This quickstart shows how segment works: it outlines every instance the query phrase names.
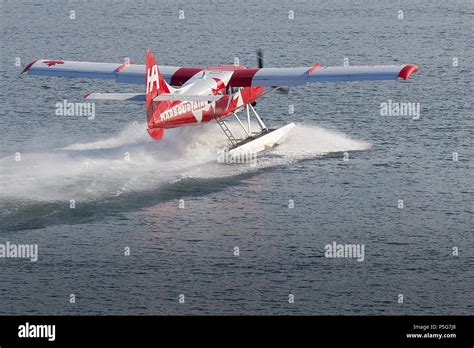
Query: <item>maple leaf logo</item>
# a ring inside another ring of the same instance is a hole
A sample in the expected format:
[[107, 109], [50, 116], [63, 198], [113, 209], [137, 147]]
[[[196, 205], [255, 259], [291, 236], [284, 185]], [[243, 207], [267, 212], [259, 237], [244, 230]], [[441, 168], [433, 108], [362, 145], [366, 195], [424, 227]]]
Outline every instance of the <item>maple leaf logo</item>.
[[50, 67], [58, 64], [64, 64], [64, 61], [56, 60], [50, 60], [48, 61], [47, 61], [42, 62]]

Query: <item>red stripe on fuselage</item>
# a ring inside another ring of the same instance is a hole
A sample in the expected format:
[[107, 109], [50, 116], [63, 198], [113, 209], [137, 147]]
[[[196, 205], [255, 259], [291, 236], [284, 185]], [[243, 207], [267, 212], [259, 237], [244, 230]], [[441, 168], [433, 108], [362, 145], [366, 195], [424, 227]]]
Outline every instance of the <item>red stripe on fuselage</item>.
[[173, 75], [171, 79], [170, 84], [172, 86], [181, 86], [196, 74], [205, 69], [200, 68], [192, 68], [182, 67], [184, 68], [179, 68]]

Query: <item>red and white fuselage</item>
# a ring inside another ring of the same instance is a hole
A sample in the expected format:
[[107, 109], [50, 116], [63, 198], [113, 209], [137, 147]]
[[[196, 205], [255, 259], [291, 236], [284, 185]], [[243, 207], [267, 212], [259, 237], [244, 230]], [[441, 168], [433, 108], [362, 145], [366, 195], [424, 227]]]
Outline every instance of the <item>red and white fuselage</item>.
[[253, 104], [264, 93], [264, 87], [259, 86], [255, 87], [231, 88], [229, 82], [235, 70], [244, 69], [244, 67], [229, 65], [210, 68], [199, 72], [179, 88], [174, 88], [167, 84], [161, 75], [152, 52], [148, 52], [146, 64], [146, 84], [147, 88], [146, 95], [146, 105], [148, 124], [148, 132], [154, 139], [159, 140], [163, 135], [164, 128], [172, 128], [187, 125], [198, 124], [213, 121], [216, 117], [225, 118], [245, 107], [246, 104]]

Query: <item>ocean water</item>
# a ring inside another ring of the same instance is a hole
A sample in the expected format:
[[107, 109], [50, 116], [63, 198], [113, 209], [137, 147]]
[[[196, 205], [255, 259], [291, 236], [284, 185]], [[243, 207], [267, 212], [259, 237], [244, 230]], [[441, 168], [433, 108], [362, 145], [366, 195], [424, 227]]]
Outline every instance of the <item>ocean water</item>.
[[[0, 314], [293, 314], [316, 315], [364, 314], [474, 314], [473, 162], [472, 25], [474, 18], [473, 1], [208, 1], [18, 1], [0, 1], [2, 30], [0, 107], [0, 243], [38, 244], [38, 261], [0, 257]], [[91, 61], [120, 62], [126, 57], [143, 65], [147, 48], [152, 49], [160, 65], [205, 66], [234, 62], [235, 56], [246, 66], [256, 66], [255, 50], [262, 48], [267, 67], [342, 65], [346, 57], [351, 65], [416, 63], [421, 70], [406, 82], [384, 81], [324, 84], [293, 88], [289, 95], [272, 94], [261, 99], [256, 108], [270, 127], [295, 122], [297, 126], [282, 145], [259, 156], [257, 166], [217, 164], [216, 153], [226, 140], [217, 124], [167, 131], [163, 142], [154, 142], [146, 132], [144, 105], [97, 102], [95, 119], [55, 115], [56, 102], [81, 102], [84, 92], [141, 92], [142, 86], [116, 84], [109, 81], [18, 76], [28, 61], [42, 58]], [[364, 245], [364, 260], [325, 257], [325, 246], [332, 243]], [[420, 104], [420, 116], [381, 116], [380, 106], [388, 101]], [[22, 67], [14, 65], [18, 57]]]

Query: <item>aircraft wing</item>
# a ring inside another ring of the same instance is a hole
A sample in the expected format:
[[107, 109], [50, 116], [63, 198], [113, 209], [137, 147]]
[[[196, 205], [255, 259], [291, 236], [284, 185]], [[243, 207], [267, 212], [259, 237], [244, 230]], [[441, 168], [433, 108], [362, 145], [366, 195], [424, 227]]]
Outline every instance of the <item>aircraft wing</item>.
[[[309, 83], [326, 82], [351, 81], [408, 79], [410, 75], [418, 70], [417, 66], [412, 64], [402, 65], [356, 66], [347, 66], [325, 67], [317, 64], [312, 67], [284, 68], [248, 68], [228, 66], [206, 68], [195, 68], [168, 66], [159, 66], [160, 71], [163, 77], [171, 86], [178, 87], [194, 77], [204, 76], [203, 71], [210, 70], [217, 70], [234, 71], [230, 79], [229, 86], [236, 87], [264, 86], [265, 87], [305, 85]], [[119, 83], [140, 84], [146, 85], [145, 65], [112, 63], [102, 63], [55, 60], [38, 60], [29, 64], [23, 71], [31, 75], [69, 77], [105, 79], [111, 79]]]
[[376, 80], [387, 80], [408, 79], [410, 75], [418, 70], [418, 66], [409, 64], [405, 65], [357, 66], [351, 66], [323, 67], [318, 64], [313, 67], [289, 68], [264, 68], [258, 69], [236, 70], [233, 75], [230, 81], [231, 86], [238, 87], [261, 86], [295, 86], [321, 82], [357, 81]]
[[[29, 75], [44, 76], [70, 77], [100, 79], [109, 79], [114, 80], [119, 83], [138, 84], [145, 85], [146, 81], [145, 70], [145, 65], [132, 64], [84, 62], [76, 61], [50, 60], [36, 60], [25, 67], [22, 73], [28, 73]], [[170, 66], [159, 66], [160, 71], [165, 80], [169, 83], [174, 73], [181, 68]]]

